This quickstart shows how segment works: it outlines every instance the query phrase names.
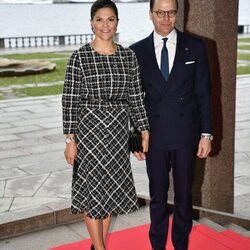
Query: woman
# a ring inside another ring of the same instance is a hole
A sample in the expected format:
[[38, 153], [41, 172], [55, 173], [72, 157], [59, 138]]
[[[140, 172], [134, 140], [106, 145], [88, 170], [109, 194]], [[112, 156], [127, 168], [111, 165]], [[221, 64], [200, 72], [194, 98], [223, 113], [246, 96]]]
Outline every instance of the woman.
[[143, 103], [143, 95], [136, 58], [132, 50], [124, 48], [120, 45], [113, 42], [113, 38], [116, 32], [118, 23], [118, 13], [116, 5], [110, 0], [97, 0], [91, 7], [91, 24], [95, 37], [93, 41], [74, 51], [69, 61], [66, 72], [62, 102], [63, 108], [63, 122], [66, 141], [65, 158], [69, 164], [74, 165], [72, 189], [72, 200], [71, 213], [83, 212], [86, 225], [93, 243], [90, 249], [104, 250], [106, 237], [108, 233], [112, 215], [128, 213], [138, 209], [137, 199], [130, 165], [128, 143], [128, 120], [129, 116], [133, 118], [135, 124], [142, 133], [143, 152], [137, 158], [143, 159], [148, 149], [148, 123]]

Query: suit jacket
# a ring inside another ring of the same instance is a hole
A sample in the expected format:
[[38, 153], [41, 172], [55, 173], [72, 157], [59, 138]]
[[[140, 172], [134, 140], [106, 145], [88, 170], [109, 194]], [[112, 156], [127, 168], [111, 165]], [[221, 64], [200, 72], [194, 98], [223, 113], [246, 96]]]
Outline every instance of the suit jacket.
[[153, 33], [148, 37], [132, 45], [131, 48], [135, 53], [139, 62], [141, 77], [145, 93], [145, 103], [151, 131], [150, 144], [165, 149], [174, 149], [189, 145], [197, 141], [200, 137], [201, 133], [212, 133], [211, 124], [210, 77], [209, 68], [205, 46], [202, 40], [187, 34], [181, 32], [177, 30], [177, 42], [176, 53], [172, 69], [167, 82], [162, 75], [156, 60], [153, 37]]

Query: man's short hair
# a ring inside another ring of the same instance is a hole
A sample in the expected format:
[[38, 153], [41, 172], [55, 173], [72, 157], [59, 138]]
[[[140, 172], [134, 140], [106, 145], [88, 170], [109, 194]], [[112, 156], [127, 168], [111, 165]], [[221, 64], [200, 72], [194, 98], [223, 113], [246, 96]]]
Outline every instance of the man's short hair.
[[[150, 11], [152, 12], [154, 6], [155, 0], [150, 0]], [[178, 11], [178, 0], [176, 0], [176, 5]]]

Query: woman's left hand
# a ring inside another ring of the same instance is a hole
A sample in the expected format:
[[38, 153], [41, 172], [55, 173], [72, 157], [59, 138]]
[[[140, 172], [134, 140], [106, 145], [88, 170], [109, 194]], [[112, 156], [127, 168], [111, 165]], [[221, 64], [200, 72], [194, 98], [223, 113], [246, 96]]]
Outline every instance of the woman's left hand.
[[139, 160], [145, 160], [146, 158], [146, 153], [148, 152], [149, 138], [149, 132], [150, 131], [146, 130], [141, 132], [142, 136], [142, 142], [143, 152], [136, 152], [134, 153], [135, 157]]

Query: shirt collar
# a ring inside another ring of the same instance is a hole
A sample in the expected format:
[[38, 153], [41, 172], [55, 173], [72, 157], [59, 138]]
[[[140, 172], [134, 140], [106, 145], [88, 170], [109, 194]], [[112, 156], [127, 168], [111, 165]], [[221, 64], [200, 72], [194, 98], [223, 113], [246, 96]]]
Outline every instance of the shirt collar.
[[[165, 38], [159, 34], [154, 30], [153, 37], [155, 46], [162, 45], [162, 38]], [[177, 39], [177, 34], [176, 29], [173, 29], [166, 37], [168, 38], [168, 42], [170, 41], [172, 43], [176, 43]]]

